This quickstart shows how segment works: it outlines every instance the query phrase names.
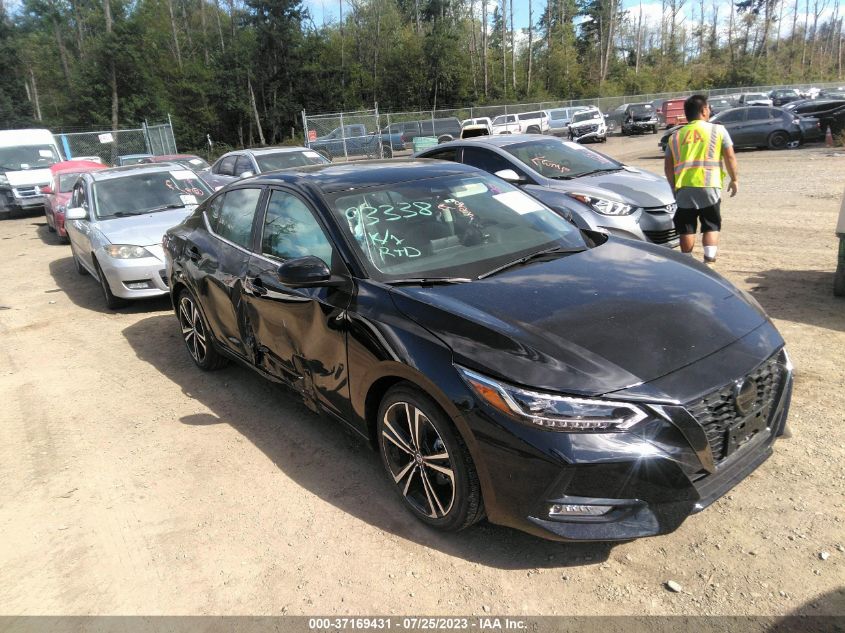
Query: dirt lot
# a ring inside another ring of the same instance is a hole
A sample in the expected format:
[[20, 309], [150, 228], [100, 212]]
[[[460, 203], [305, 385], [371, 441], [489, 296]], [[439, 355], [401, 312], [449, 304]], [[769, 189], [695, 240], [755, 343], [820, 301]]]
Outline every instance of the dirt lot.
[[[0, 222], [0, 247], [5, 273], [0, 280], [0, 552], [0, 614], [728, 614], [845, 613], [845, 301], [831, 296], [837, 246], [833, 232], [845, 175], [845, 155], [818, 147], [787, 152], [740, 152], [742, 191], [724, 205], [725, 229], [716, 270], [757, 297], [784, 335], [798, 372], [791, 416], [794, 437], [777, 443], [775, 455], [727, 496], [670, 535], [617, 545], [551, 543], [486, 523], [457, 535], [434, 534], [404, 511], [386, 481], [376, 454], [330, 421], [312, 414], [287, 393], [238, 365], [210, 375], [196, 371], [183, 347], [167, 301], [146, 302], [113, 314], [105, 309], [96, 282], [75, 272], [68, 247], [57, 245], [41, 217]], [[655, 136], [613, 139], [600, 149], [640, 167], [661, 172]], [[668, 579], [683, 585], [680, 594], [663, 588]]]

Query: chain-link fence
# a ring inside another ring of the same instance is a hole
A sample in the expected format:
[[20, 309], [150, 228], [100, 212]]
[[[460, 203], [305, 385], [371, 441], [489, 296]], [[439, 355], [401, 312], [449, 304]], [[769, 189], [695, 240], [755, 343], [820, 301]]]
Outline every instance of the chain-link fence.
[[705, 94], [709, 96], [738, 96], [743, 93], [767, 93], [774, 89], [793, 88], [800, 91], [838, 87], [842, 83], [805, 83], [807, 84], [752, 86], [691, 91], [670, 92], [584, 99], [551, 101], [391, 113], [380, 113], [378, 109], [341, 113], [307, 115], [306, 111], [302, 112], [303, 126], [306, 131], [306, 144], [334, 160], [352, 160], [358, 158], [389, 157], [398, 154], [408, 154], [421, 148], [423, 139], [441, 138], [456, 126], [459, 134], [461, 121], [472, 118], [488, 117], [492, 119], [500, 115], [513, 114], [575, 106], [595, 106], [606, 113], [624, 104], [646, 102], [662, 99], [687, 97], [693, 94]]
[[160, 124], [150, 125], [142, 124], [142, 128], [105, 131], [58, 133], [54, 135], [67, 160], [86, 158], [96, 158], [108, 164], [117, 164], [117, 157], [132, 154], [143, 154], [162, 155], [178, 153], [171, 123]]

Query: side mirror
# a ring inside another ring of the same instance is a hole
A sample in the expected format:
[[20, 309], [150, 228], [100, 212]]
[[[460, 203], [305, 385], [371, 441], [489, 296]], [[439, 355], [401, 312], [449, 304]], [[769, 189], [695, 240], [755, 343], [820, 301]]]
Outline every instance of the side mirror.
[[53, 194], [53, 191], [51, 186], [50, 185], [40, 186], [39, 189], [40, 193], [45, 194]]
[[518, 184], [525, 182], [525, 179], [521, 177], [512, 169], [502, 169], [504, 170], [496, 171], [494, 175], [506, 181], [511, 183]]
[[246, 170], [239, 175], [240, 178], [246, 178], [254, 176], [254, 172], [250, 170]]
[[65, 213], [65, 221], [76, 220], [82, 220], [87, 219], [88, 215], [86, 209], [79, 207], [73, 207], [67, 209]]
[[338, 280], [333, 280], [328, 266], [321, 258], [314, 256], [306, 256], [286, 261], [280, 265], [277, 273], [279, 281], [283, 284], [290, 287], [315, 287], [336, 285]]

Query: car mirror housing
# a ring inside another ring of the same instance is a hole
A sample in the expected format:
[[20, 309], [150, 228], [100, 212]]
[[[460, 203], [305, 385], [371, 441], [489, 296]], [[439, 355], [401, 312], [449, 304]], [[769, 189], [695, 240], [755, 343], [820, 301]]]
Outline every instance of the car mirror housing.
[[280, 265], [277, 273], [279, 281], [287, 287], [314, 287], [338, 285], [340, 280], [332, 277], [329, 267], [321, 258], [314, 256], [307, 256], [288, 260]]
[[246, 178], [254, 176], [254, 172], [250, 170], [248, 170], [243, 172], [238, 176], [241, 178]]
[[87, 212], [84, 208], [78, 207], [71, 207], [66, 210], [65, 215], [65, 220], [83, 220], [87, 218]]
[[505, 169], [495, 172], [496, 176], [508, 182], [517, 184], [526, 182], [526, 180], [520, 176], [517, 172], [512, 169]]

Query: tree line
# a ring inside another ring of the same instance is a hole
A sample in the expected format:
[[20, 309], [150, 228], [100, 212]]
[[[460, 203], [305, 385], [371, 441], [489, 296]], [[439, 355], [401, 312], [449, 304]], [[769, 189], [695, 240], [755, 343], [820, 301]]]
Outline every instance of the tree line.
[[530, 28], [515, 27], [513, 0], [338, 0], [339, 19], [317, 25], [301, 0], [25, 0], [13, 10], [0, 0], [0, 57], [5, 61], [0, 80], [0, 128], [38, 125], [58, 131], [76, 127], [114, 129], [171, 114], [181, 147], [203, 148], [207, 136], [233, 146], [276, 144], [301, 133], [300, 111], [321, 112], [371, 108], [376, 101], [382, 111], [395, 111], [687, 90], [843, 79], [843, 17], [838, 0], [663, 0], [657, 20], [644, 18], [643, 4], [624, 10], [621, 0], [526, 0]]

